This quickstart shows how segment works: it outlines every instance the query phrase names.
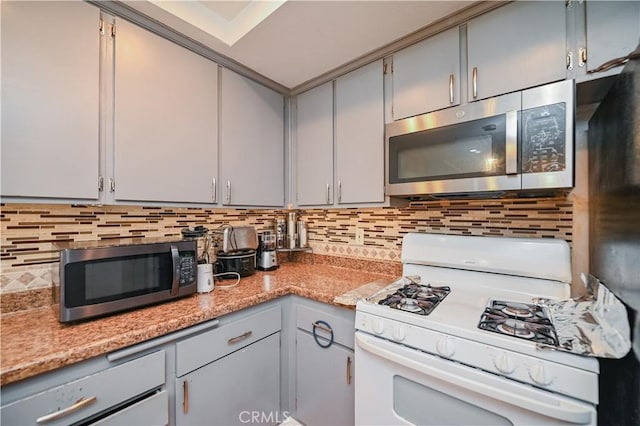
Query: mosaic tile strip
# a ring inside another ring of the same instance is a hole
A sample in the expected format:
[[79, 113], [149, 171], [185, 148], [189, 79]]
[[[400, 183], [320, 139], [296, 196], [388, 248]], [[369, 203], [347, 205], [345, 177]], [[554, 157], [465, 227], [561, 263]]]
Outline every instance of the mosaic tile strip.
[[[308, 238], [314, 254], [361, 259], [400, 262], [400, 250], [403, 236], [409, 232], [425, 232], [449, 234], [518, 237], [561, 238], [571, 243], [573, 224], [573, 202], [564, 196], [556, 198], [477, 200], [443, 200], [412, 203], [406, 208], [361, 208], [300, 210], [300, 218], [308, 222]], [[0, 294], [51, 286], [51, 265], [58, 261], [58, 253], [53, 243], [60, 241], [77, 241], [129, 237], [180, 237], [180, 230], [187, 226], [205, 225], [211, 229], [227, 224], [255, 226], [260, 231], [270, 226], [275, 217], [285, 215], [281, 210], [178, 208], [166, 207], [3, 204], [0, 208], [0, 267]], [[359, 246], [354, 244], [356, 228], [363, 228], [365, 236], [365, 246]]]

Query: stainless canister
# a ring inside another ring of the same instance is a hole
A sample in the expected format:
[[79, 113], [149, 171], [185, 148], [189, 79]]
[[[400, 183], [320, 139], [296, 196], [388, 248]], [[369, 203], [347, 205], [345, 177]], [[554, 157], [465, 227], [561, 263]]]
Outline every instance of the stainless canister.
[[284, 218], [277, 218], [275, 221], [276, 243], [276, 248], [280, 249], [284, 249], [285, 247], [286, 235], [287, 231], [286, 222]]
[[305, 221], [299, 220], [297, 223], [297, 230], [299, 245], [299, 247], [304, 248], [308, 247], [307, 232], [307, 225]]

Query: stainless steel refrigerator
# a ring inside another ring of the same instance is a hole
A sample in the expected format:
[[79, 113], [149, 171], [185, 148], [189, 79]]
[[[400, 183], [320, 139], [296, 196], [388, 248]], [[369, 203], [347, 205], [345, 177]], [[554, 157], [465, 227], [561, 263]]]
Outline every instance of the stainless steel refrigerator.
[[640, 419], [640, 302], [640, 59], [629, 61], [589, 121], [589, 208], [590, 272], [597, 277], [624, 302], [628, 310], [632, 327], [633, 350], [624, 358], [619, 360], [600, 359], [600, 404], [598, 409], [599, 425], [640, 425]]

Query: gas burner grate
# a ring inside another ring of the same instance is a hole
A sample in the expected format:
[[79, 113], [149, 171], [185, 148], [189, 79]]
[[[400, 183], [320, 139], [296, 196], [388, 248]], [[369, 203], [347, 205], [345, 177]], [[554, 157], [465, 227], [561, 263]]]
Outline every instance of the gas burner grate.
[[378, 302], [378, 304], [390, 307], [396, 309], [425, 316], [430, 314], [435, 308], [451, 291], [449, 286], [435, 287], [430, 285], [423, 285], [415, 283], [411, 283], [405, 285]]
[[491, 302], [490, 306], [486, 307], [480, 319], [478, 326], [480, 329], [549, 345], [558, 346], [558, 338], [552, 323], [544, 311], [540, 306], [529, 304], [496, 300]]

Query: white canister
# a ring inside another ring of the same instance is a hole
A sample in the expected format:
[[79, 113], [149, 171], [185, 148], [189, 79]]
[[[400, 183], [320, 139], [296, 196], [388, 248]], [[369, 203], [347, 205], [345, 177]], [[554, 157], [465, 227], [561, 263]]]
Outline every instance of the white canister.
[[209, 263], [204, 264], [197, 264], [197, 293], [206, 293], [211, 292], [214, 288], [213, 265]]

